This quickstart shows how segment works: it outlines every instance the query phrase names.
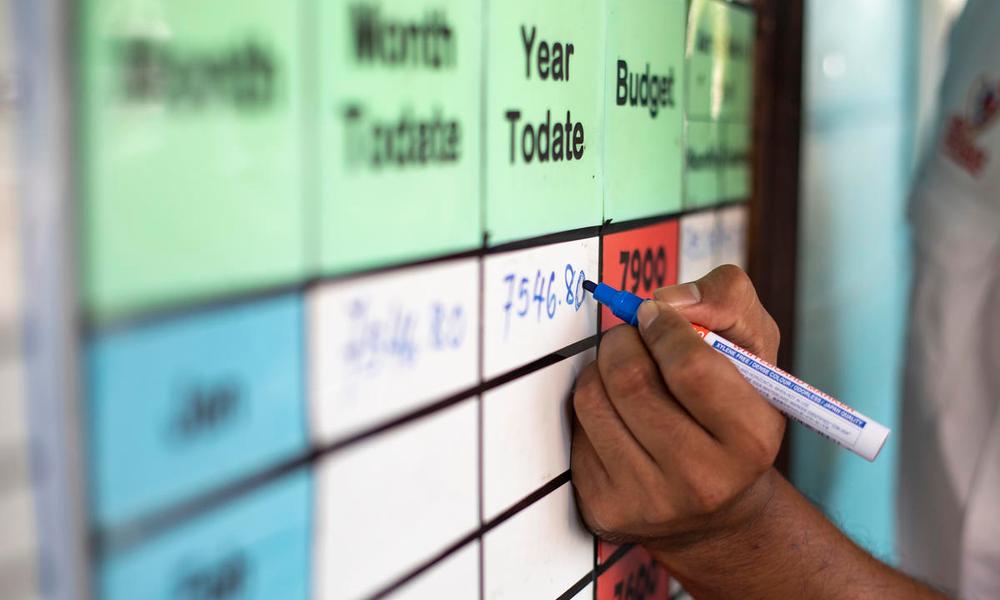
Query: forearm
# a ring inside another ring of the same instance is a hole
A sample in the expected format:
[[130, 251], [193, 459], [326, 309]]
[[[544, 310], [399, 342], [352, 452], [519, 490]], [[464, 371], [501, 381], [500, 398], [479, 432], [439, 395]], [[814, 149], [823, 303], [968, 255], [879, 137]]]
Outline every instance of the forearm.
[[648, 547], [694, 597], [701, 599], [724, 598], [810, 598], [823, 599], [864, 598], [937, 599], [943, 596], [876, 560], [846, 537], [782, 477], [773, 469], [748, 493], [752, 495], [747, 501], [756, 513], [744, 526], [724, 534], [697, 541], [673, 541]]

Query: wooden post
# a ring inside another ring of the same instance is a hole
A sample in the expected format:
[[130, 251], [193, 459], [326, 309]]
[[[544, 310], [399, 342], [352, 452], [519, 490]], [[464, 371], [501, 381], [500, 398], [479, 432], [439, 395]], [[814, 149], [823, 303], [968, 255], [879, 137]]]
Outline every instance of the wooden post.
[[[777, 365], [791, 371], [794, 357], [796, 282], [800, 177], [800, 135], [802, 112], [803, 0], [756, 0], [757, 18], [754, 91], [753, 182], [748, 233], [749, 255], [749, 272], [763, 304], [779, 324], [782, 335]], [[776, 465], [783, 473], [787, 473], [789, 462], [789, 440], [787, 435]]]

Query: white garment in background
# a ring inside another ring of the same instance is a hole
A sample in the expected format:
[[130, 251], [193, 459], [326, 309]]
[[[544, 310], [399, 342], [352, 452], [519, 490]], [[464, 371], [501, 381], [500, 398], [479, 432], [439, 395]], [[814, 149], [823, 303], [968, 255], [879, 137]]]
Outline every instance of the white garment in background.
[[1000, 599], [1000, 247], [1000, 0], [970, 0], [952, 35], [949, 61], [942, 88], [935, 146], [924, 165], [912, 198], [911, 212], [917, 249], [901, 427], [901, 457], [898, 505], [898, 550], [902, 569], [953, 595], [971, 599]]

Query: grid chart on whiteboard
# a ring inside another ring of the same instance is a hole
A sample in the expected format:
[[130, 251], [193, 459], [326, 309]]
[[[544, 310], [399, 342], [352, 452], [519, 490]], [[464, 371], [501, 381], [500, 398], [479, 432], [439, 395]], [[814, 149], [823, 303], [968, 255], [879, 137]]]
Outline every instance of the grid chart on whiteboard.
[[578, 521], [569, 474], [569, 396], [576, 373], [595, 357], [600, 331], [615, 324], [581, 288], [586, 277], [641, 293], [702, 275], [720, 263], [744, 264], [749, 179], [753, 14], [746, 6], [719, 0], [438, 1], [381, 0], [169, 2], [89, 0], [81, 5], [78, 28], [80, 299], [85, 325], [81, 348], [88, 515], [94, 592], [99, 598], [131, 598], [137, 589], [180, 598], [668, 598], [670, 576], [641, 549], [598, 543]]

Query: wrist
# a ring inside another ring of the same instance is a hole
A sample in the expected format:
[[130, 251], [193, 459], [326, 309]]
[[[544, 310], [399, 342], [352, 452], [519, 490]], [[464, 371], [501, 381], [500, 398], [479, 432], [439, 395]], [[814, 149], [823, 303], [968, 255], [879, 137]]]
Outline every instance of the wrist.
[[754, 530], [760, 527], [776, 492], [779, 483], [784, 478], [773, 468], [765, 472], [762, 476], [731, 504], [712, 514], [696, 517], [678, 525], [676, 533], [647, 542], [645, 546], [657, 559], [666, 564], [690, 555], [700, 554], [712, 547], [728, 545], [734, 538], [755, 536]]
[[745, 599], [794, 597], [823, 598], [944, 598], [934, 591], [883, 564], [851, 542], [781, 475], [771, 468], [732, 508], [732, 514], [719, 516], [719, 523], [702, 527], [697, 535], [690, 533], [684, 541], [663, 538], [649, 543], [645, 546], [693, 596], [704, 599], [740, 597]]
[[772, 467], [736, 502], [722, 513], [708, 517], [710, 521], [683, 537], [657, 540], [646, 547], [690, 593], [699, 598], [732, 598], [731, 590], [738, 590], [744, 598], [782, 597], [772, 592], [778, 589], [787, 563], [781, 559], [774, 561], [767, 559], [784, 556], [781, 549], [789, 543], [788, 527], [795, 525], [788, 522], [790, 495], [797, 495], [797, 491]]

